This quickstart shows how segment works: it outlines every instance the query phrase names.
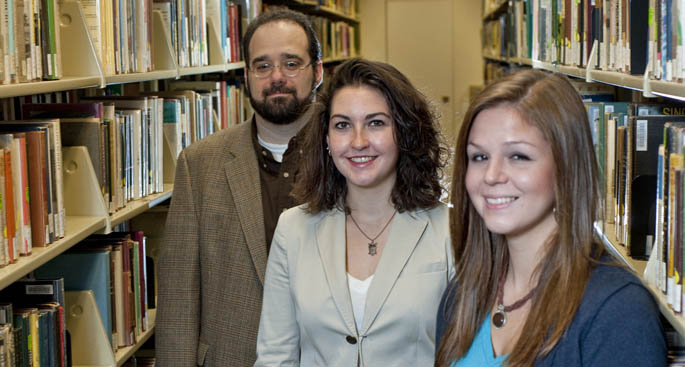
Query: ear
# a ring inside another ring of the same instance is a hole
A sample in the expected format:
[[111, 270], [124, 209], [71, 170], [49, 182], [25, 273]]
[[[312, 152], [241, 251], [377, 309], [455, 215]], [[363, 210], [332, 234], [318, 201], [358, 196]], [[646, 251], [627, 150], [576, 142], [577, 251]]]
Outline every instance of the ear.
[[250, 93], [250, 88], [249, 86], [250, 82], [248, 77], [249, 70], [248, 72], [247, 64], [243, 69], [244, 78], [245, 82], [245, 87], [247, 92]]
[[314, 88], [312, 89], [316, 90], [319, 86], [321, 86], [323, 82], [324, 74], [323, 65], [321, 59], [314, 64], [315, 79]]

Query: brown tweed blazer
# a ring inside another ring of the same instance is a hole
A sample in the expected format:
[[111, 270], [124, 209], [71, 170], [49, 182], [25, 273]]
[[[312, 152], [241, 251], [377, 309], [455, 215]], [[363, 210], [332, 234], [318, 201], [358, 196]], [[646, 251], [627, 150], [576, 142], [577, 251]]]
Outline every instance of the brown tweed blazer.
[[252, 119], [233, 128], [220, 131], [189, 147], [180, 154], [177, 165], [173, 196], [166, 224], [165, 241], [158, 270], [158, 308], [156, 326], [156, 358], [158, 366], [251, 366], [256, 358], [256, 343], [262, 299], [264, 277], [267, 259], [258, 166], [251, 137]]

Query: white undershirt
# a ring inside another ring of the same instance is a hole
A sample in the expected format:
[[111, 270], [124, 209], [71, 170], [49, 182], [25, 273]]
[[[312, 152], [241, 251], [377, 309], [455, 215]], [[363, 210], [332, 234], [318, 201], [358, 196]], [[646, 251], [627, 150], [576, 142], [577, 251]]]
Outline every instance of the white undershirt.
[[282, 162], [283, 156], [288, 147], [288, 144], [275, 144], [269, 143], [265, 141], [258, 135], [258, 141], [261, 146], [268, 150], [272, 153], [274, 159], [278, 162]]
[[357, 279], [348, 273], [347, 274], [348, 281], [354, 316], [358, 332], [360, 329], [361, 331], [362, 323], [364, 318], [365, 304], [367, 293], [373, 279], [374, 275], [369, 276], [368, 278], [362, 281]]

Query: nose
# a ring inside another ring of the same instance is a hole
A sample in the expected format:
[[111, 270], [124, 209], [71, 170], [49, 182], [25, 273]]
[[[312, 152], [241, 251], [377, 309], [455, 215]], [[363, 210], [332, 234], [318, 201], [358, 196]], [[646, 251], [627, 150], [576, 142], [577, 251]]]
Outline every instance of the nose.
[[368, 139], [366, 130], [363, 128], [358, 128], [354, 129], [354, 134], [352, 144], [353, 148], [357, 150], [361, 150], [367, 147], [368, 145]]
[[276, 64], [272, 70], [270, 77], [272, 81], [282, 81], [286, 78], [284, 74], [282, 73], [280, 64]]
[[507, 176], [505, 170], [503, 166], [503, 162], [499, 159], [490, 158], [485, 172], [484, 180], [486, 184], [491, 185], [497, 184], [501, 183], [506, 182]]

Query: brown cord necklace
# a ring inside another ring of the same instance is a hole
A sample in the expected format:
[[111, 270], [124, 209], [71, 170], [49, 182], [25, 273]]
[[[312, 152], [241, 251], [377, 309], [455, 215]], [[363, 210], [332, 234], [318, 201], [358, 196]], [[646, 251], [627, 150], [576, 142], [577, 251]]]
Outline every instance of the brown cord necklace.
[[495, 327], [499, 329], [505, 326], [507, 321], [507, 313], [522, 307], [533, 295], [538, 286], [535, 287], [525, 296], [509, 306], [504, 306], [503, 301], [504, 284], [508, 270], [508, 260], [503, 269], [502, 275], [498, 281], [497, 296], [497, 310], [492, 317], [492, 322]]

